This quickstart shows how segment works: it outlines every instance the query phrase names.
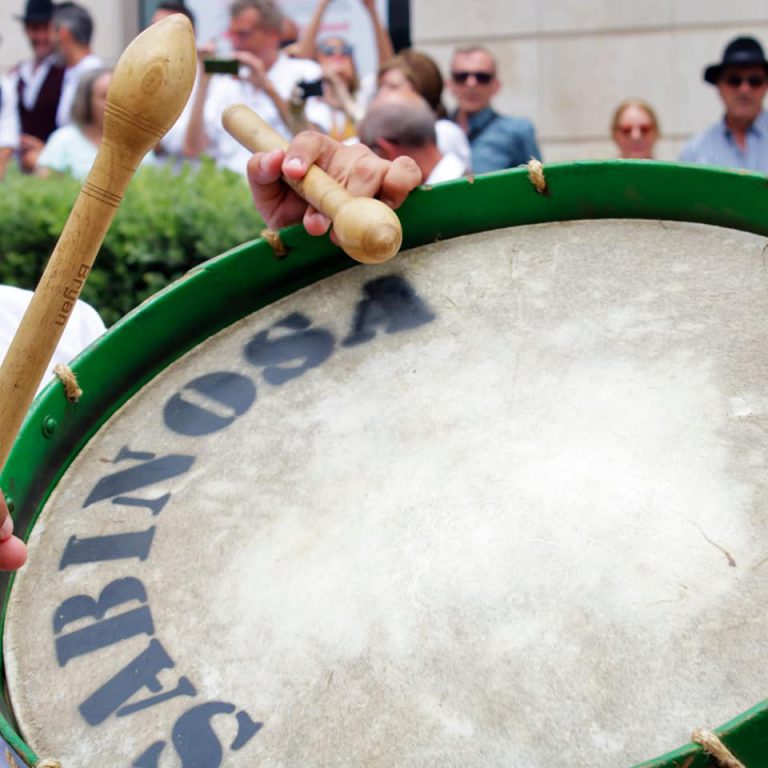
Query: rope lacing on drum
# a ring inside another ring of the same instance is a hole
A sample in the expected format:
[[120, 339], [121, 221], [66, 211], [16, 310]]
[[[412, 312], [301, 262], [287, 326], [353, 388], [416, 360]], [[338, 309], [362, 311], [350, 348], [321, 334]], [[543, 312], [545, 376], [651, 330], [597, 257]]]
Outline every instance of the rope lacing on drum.
[[705, 752], [711, 756], [717, 763], [720, 768], [746, 768], [746, 766], [733, 755], [723, 743], [717, 735], [709, 731], [699, 729], [693, 732], [692, 737], [693, 742], [702, 746]]
[[70, 403], [77, 403], [84, 392], [79, 386], [76, 376], [68, 366], [60, 363], [55, 366], [53, 370], [55, 374], [62, 382], [64, 386], [67, 399]]
[[287, 249], [282, 241], [278, 232], [270, 229], [265, 229], [261, 231], [260, 235], [270, 246], [273, 250], [277, 258], [280, 259], [286, 257], [288, 253]]
[[537, 192], [542, 195], [549, 195], [549, 189], [545, 177], [542, 163], [538, 160], [532, 157], [527, 165], [529, 179], [534, 186]]

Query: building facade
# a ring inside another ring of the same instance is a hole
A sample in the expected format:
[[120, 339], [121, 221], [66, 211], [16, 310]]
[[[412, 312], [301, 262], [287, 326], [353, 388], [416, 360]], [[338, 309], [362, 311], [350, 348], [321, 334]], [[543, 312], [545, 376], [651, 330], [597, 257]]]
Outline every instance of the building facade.
[[[609, 124], [615, 104], [628, 97], [643, 97], [657, 109], [663, 133], [657, 154], [660, 159], [673, 159], [689, 136], [720, 117], [720, 105], [714, 88], [702, 82], [703, 67], [720, 59], [726, 41], [740, 34], [752, 34], [768, 45], [768, 6], [757, 0], [732, 0], [729, 4], [707, 0], [649, 0], [641, 5], [624, 0], [478, 0], [472, 3], [449, 0], [411, 0], [411, 35], [414, 45], [433, 55], [447, 74], [451, 52], [456, 46], [470, 44], [486, 45], [498, 58], [502, 90], [495, 101], [500, 111], [528, 116], [535, 122], [545, 161], [612, 157], [615, 151], [609, 136]], [[96, 26], [94, 50], [109, 63], [114, 63], [127, 42], [134, 36], [153, 5], [151, 0], [80, 0], [94, 15]], [[0, 0], [0, 67], [4, 70], [27, 55], [26, 41], [14, 16], [22, 11], [24, 0]]]

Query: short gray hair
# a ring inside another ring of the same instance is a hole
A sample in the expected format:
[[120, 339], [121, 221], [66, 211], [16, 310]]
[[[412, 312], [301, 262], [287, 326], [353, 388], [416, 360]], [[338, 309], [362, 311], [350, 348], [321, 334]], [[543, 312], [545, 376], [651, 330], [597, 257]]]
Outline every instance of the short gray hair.
[[52, 19], [52, 23], [55, 28], [65, 27], [69, 30], [74, 40], [81, 45], [90, 45], [93, 32], [93, 21], [89, 12], [83, 7], [73, 2], [66, 2], [59, 5], [54, 12]]
[[457, 55], [471, 54], [476, 53], [482, 53], [488, 56], [492, 62], [494, 75], [496, 75], [498, 66], [497, 64], [496, 57], [486, 48], [482, 46], [466, 46], [455, 49], [451, 58], [452, 63]]
[[418, 148], [436, 143], [435, 114], [423, 98], [400, 102], [384, 102], [371, 107], [358, 127], [358, 135], [361, 142], [370, 147], [374, 147], [379, 139], [384, 139], [405, 148]]
[[234, 17], [239, 15], [243, 12], [250, 9], [258, 11], [260, 15], [260, 23], [263, 27], [272, 31], [280, 32], [283, 23], [284, 15], [278, 4], [272, 0], [234, 0], [230, 6], [230, 17]]

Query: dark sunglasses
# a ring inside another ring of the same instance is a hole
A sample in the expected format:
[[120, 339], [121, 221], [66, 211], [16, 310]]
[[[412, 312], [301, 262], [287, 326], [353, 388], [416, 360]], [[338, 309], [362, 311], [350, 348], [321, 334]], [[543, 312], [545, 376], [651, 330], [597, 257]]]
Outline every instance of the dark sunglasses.
[[731, 75], [724, 79], [724, 80], [727, 85], [734, 88], [739, 88], [745, 82], [752, 88], [759, 88], [766, 84], [767, 81], [766, 77], [758, 75], [751, 75], [747, 77], [736, 75]]
[[453, 71], [451, 74], [453, 81], [459, 84], [465, 84], [470, 76], [474, 76], [475, 80], [480, 84], [485, 85], [489, 84], [495, 77], [494, 73], [484, 72], [462, 71]]
[[337, 45], [325, 44], [319, 44], [317, 47], [318, 52], [323, 55], [328, 56], [337, 55], [352, 56], [354, 52], [353, 46], [349, 44], [345, 43]]

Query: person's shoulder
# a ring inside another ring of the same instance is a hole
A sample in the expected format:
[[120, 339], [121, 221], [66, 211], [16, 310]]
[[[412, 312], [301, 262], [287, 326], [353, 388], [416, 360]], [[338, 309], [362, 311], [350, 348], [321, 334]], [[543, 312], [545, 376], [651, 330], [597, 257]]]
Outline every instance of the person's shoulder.
[[759, 114], [755, 120], [755, 126], [762, 132], [768, 132], [768, 111], [762, 110]]
[[77, 323], [81, 335], [89, 337], [88, 343], [92, 340], [98, 337], [106, 331], [106, 327], [100, 315], [94, 307], [82, 300], [78, 300], [73, 311], [73, 322]]
[[4, 284], [0, 284], [0, 305], [4, 308], [19, 308], [24, 311], [32, 296], [32, 291]]
[[686, 143], [683, 147], [678, 158], [680, 162], [700, 162], [705, 161], [709, 151], [707, 148], [712, 146], [714, 142], [722, 139], [723, 131], [723, 121], [719, 121], [710, 125], [703, 130], [693, 135]]
[[69, 123], [53, 131], [50, 135], [46, 143], [46, 146], [50, 144], [52, 145], [63, 144], [76, 140], [82, 135], [80, 129], [73, 123]]
[[508, 115], [497, 113], [496, 123], [502, 128], [512, 133], [534, 133], [535, 129], [532, 121], [527, 117]]
[[436, 120], [435, 125], [436, 131], [450, 138], [460, 136], [466, 139], [466, 135], [459, 125], [451, 119], [446, 118], [443, 118]]
[[57, 129], [50, 135], [37, 159], [38, 166], [51, 168], [55, 170], [63, 171], [67, 169], [68, 159], [81, 148], [84, 138], [79, 128], [74, 124], [68, 124]]
[[97, 54], [89, 54], [82, 60], [81, 65], [82, 70], [85, 71], [93, 69], [102, 68], [105, 66], [103, 59], [96, 55]]
[[89, 53], [76, 64], [66, 70], [68, 74], [64, 77], [77, 77], [90, 70], [104, 67], [104, 63], [102, 59], [93, 53]]
[[435, 126], [438, 146], [443, 153], [452, 153], [461, 158], [467, 168], [471, 163], [471, 148], [467, 136], [458, 124], [449, 119], [440, 119], [436, 121]]

